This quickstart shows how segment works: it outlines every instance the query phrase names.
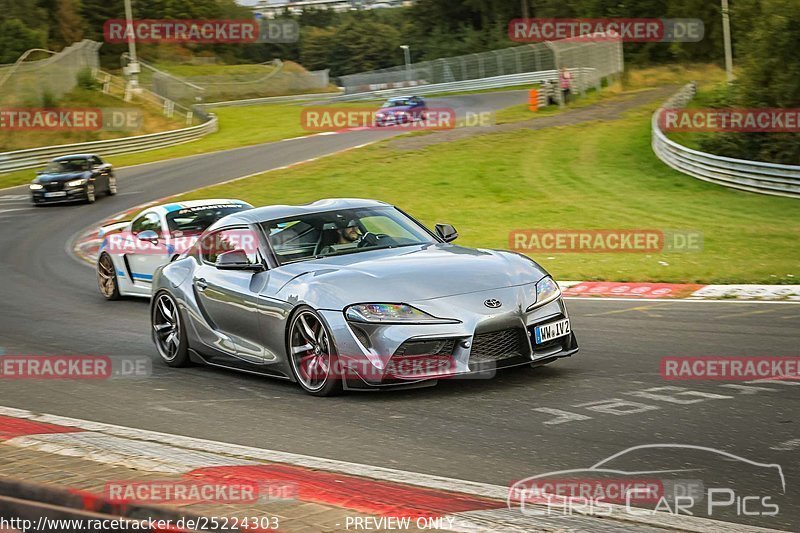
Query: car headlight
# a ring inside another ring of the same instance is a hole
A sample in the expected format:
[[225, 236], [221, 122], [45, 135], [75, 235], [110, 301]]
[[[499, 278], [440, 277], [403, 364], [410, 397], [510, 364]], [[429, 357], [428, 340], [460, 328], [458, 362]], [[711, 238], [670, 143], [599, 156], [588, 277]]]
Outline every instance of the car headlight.
[[38, 183], [33, 183], [29, 185], [29, 186], [31, 190], [41, 190], [43, 187], [44, 186]]
[[345, 309], [345, 317], [349, 320], [359, 322], [386, 324], [409, 324], [432, 323], [440, 324], [443, 323], [458, 323], [458, 320], [437, 318], [411, 306], [406, 304], [378, 303], [371, 303], [367, 304], [359, 304], [353, 305]]
[[548, 276], [539, 281], [536, 285], [536, 302], [527, 309], [528, 310], [545, 304], [557, 298], [562, 294], [557, 284], [552, 278]]
[[75, 187], [83, 185], [87, 182], [87, 179], [83, 178], [81, 179], [74, 180], [67, 182], [67, 186], [70, 187]]

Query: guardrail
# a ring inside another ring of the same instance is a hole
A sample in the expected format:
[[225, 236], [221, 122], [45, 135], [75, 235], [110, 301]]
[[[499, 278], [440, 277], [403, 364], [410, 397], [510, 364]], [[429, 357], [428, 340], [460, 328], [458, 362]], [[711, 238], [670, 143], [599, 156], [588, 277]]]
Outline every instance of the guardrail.
[[210, 102], [196, 105], [195, 107], [207, 109], [222, 107], [237, 107], [255, 105], [278, 103], [294, 102], [331, 99], [339, 97], [343, 92], [340, 92], [288, 95], [256, 98], [217, 102]]
[[218, 130], [218, 124], [216, 116], [208, 113], [208, 120], [201, 124], [181, 129], [123, 138], [43, 147], [0, 153], [0, 173], [29, 169], [43, 166], [53, 158], [59, 156], [77, 152], [96, 153], [101, 156], [105, 156], [139, 152], [159, 148], [167, 147], [195, 140]]
[[554, 70], [541, 71], [468, 80], [456, 82], [412, 86], [400, 88], [382, 89], [368, 92], [354, 93], [336, 97], [335, 100], [344, 101], [351, 101], [386, 98], [392, 96], [409, 94], [414, 95], [424, 95], [438, 93], [457, 92], [488, 89], [530, 84], [558, 80], [558, 71]]
[[676, 109], [684, 107], [696, 94], [696, 84], [692, 82], [683, 87], [653, 114], [651, 123], [652, 135], [652, 149], [662, 162], [683, 173], [701, 180], [736, 189], [757, 193], [796, 198], [800, 198], [800, 166], [777, 164], [724, 157], [691, 149], [668, 138], [659, 127], [659, 115], [663, 109]]

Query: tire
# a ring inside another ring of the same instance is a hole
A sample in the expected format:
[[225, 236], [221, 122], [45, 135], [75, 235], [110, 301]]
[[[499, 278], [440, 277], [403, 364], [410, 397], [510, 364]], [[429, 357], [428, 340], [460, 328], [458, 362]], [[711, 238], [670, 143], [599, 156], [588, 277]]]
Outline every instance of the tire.
[[96, 197], [95, 188], [93, 183], [89, 183], [86, 187], [86, 197], [85, 201], [87, 204], [91, 204], [95, 202], [96, 201]]
[[119, 285], [115, 267], [111, 258], [107, 253], [102, 253], [99, 258], [97, 264], [97, 272], [98, 286], [101, 294], [108, 300], [118, 300], [122, 297], [119, 291]]
[[112, 175], [109, 175], [108, 180], [108, 186], [106, 191], [106, 195], [108, 196], [112, 196], [117, 194], [117, 188], [116, 177]]
[[[321, 317], [311, 307], [301, 306], [293, 314], [287, 329], [286, 348], [289, 361], [294, 378], [303, 390], [310, 395], [322, 397], [333, 396], [343, 392], [342, 379], [338, 371], [338, 358], [331, 334]], [[302, 349], [307, 346], [307, 350]]]
[[166, 291], [160, 291], [153, 298], [153, 302], [151, 306], [151, 320], [152, 336], [158, 352], [162, 360], [170, 367], [185, 367], [190, 365], [186, 332], [178, 305], [174, 297]]

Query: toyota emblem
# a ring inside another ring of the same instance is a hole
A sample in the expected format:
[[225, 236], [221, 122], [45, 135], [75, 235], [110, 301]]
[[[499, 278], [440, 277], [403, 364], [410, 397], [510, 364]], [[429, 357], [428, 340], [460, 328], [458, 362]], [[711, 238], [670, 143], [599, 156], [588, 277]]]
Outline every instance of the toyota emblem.
[[488, 299], [484, 301], [484, 305], [489, 308], [498, 308], [502, 306], [502, 304], [499, 300], [495, 299]]

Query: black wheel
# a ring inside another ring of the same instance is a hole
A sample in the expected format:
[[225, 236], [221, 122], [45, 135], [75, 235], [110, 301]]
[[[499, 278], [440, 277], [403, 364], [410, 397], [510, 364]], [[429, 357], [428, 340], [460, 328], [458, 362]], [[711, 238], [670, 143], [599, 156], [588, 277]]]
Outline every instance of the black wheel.
[[103, 253], [99, 258], [97, 265], [97, 273], [98, 285], [101, 293], [107, 300], [117, 300], [121, 298], [116, 271], [112, 259], [107, 253]]
[[86, 203], [90, 204], [95, 202], [96, 200], [96, 195], [95, 188], [93, 183], [89, 183], [86, 187], [86, 197], [85, 199]]
[[108, 185], [106, 193], [108, 196], [112, 196], [116, 194], [117, 194], [117, 185], [115, 176], [111, 175], [109, 175], [108, 180]]
[[295, 378], [305, 392], [315, 396], [330, 396], [338, 394], [342, 391], [342, 383], [337, 366], [337, 357], [330, 332], [318, 314], [311, 307], [303, 306], [296, 311], [289, 325], [287, 343], [287, 351], [293, 373]]
[[184, 367], [190, 364], [186, 334], [176, 300], [168, 292], [162, 291], [154, 296], [151, 311], [151, 322], [153, 330], [153, 338], [160, 356], [165, 363], [172, 367]]

